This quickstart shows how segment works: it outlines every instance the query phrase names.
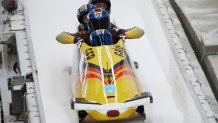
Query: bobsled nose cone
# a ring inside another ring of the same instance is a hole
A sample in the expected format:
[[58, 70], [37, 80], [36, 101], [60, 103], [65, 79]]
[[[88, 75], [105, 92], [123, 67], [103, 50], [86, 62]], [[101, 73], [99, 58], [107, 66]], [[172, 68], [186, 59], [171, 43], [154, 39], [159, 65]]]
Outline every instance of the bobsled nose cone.
[[107, 116], [110, 117], [118, 117], [120, 114], [121, 113], [117, 110], [111, 110], [107, 111]]

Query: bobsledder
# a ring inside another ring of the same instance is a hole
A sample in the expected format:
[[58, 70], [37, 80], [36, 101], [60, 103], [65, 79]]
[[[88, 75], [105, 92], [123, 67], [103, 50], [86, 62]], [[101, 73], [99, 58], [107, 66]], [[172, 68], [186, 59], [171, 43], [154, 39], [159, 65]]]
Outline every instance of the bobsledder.
[[142, 92], [140, 85], [136, 77], [127, 53], [125, 49], [125, 38], [122, 38], [114, 45], [111, 36], [108, 30], [103, 29], [101, 30], [97, 30], [92, 32], [90, 37], [90, 41], [94, 42], [92, 47], [84, 42], [81, 42], [80, 49], [80, 58], [78, 71], [76, 79], [76, 88], [74, 92], [74, 97], [71, 103], [73, 109], [78, 111], [80, 120], [83, 120], [87, 115], [91, 116], [94, 120], [115, 120], [127, 118], [134, 114], [136, 112], [140, 113], [144, 118], [145, 116], [143, 104], [144, 105], [147, 103], [152, 103], [153, 101], [152, 97], [150, 92]]

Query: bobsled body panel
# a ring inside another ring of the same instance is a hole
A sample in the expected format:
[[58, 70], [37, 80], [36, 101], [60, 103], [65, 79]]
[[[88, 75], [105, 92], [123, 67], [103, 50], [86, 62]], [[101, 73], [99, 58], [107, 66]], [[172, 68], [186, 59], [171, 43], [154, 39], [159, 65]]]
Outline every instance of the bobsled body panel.
[[[81, 98], [86, 100], [90, 102], [102, 105], [105, 105], [105, 109], [99, 110], [92, 110], [87, 112], [93, 119], [98, 120], [115, 120], [127, 118], [134, 114], [136, 111], [137, 106], [121, 109], [118, 108], [120, 107], [116, 107], [116, 104], [121, 104], [130, 99], [141, 93], [141, 89], [138, 82], [130, 63], [129, 58], [126, 52], [123, 40], [119, 40], [117, 44], [111, 45], [94, 46], [90, 46], [83, 42], [80, 48], [79, 74], [76, 81], [76, 91], [74, 91], [74, 98]], [[107, 104], [115, 104], [114, 109], [107, 108]]]

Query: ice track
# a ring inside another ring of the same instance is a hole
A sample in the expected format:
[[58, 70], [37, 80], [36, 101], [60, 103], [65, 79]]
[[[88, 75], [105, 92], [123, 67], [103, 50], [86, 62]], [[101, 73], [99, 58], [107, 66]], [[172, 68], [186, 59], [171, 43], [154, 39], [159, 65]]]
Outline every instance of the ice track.
[[[195, 104], [180, 72], [174, 56], [173, 55], [169, 45], [167, 36], [161, 24], [156, 10], [154, 7], [152, 0], [111, 0], [112, 4], [111, 21], [115, 21], [120, 28], [130, 28], [134, 26], [137, 26], [145, 30], [145, 34], [140, 40], [127, 40], [126, 42], [130, 55], [134, 61], [138, 61], [139, 65], [139, 69], [137, 71], [138, 75], [141, 80], [144, 89], [152, 92], [154, 99], [154, 103], [152, 104], [146, 105], [147, 118], [146, 123], [200, 123], [203, 121], [197, 106]], [[72, 111], [70, 107], [71, 90], [70, 85], [71, 80], [68, 71], [68, 67], [72, 65], [72, 53], [76, 46], [59, 44], [55, 39], [56, 35], [62, 31], [72, 32], [70, 33], [76, 32], [76, 24], [78, 24], [76, 16], [76, 12], [79, 7], [87, 2], [89, 0], [23, 0], [24, 6], [29, 19], [30, 28], [38, 73], [41, 96], [44, 113], [44, 118], [41, 122], [52, 123], [77, 123], [78, 121], [76, 112]], [[121, 122], [136, 123], [144, 122], [138, 117], [135, 118], [116, 122], [115, 123]], [[161, 48], [154, 48], [157, 45], [161, 46]], [[158, 40], [160, 44], [153, 44]], [[91, 123], [92, 121], [86, 121]]]

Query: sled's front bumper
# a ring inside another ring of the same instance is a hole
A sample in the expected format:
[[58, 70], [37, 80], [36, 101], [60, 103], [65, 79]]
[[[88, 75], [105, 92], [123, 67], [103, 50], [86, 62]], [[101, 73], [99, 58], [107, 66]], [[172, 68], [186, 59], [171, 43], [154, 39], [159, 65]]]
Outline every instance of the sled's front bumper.
[[86, 100], [83, 98], [75, 98], [71, 100], [71, 108], [74, 110], [87, 110], [85, 111], [91, 110], [95, 110], [110, 109], [114, 109], [115, 107], [118, 108], [122, 109], [125, 108], [135, 107], [149, 103], [153, 103], [153, 98], [150, 92], [144, 92], [139, 95], [135, 96], [135, 97], [125, 101], [124, 103], [117, 103], [107, 104], [103, 104], [103, 105], [98, 103], [92, 102], [90, 102]]

